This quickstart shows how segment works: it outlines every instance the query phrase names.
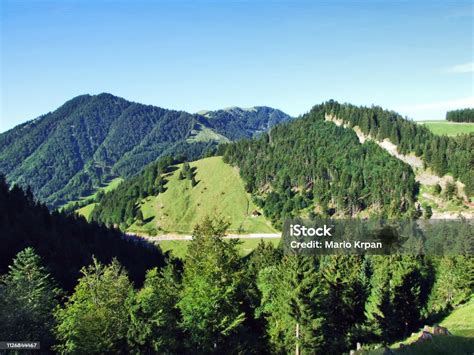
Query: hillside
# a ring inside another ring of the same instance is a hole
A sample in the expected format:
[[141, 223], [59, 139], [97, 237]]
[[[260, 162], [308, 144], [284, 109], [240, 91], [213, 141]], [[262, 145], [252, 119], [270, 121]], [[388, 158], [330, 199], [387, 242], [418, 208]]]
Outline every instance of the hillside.
[[127, 268], [132, 279], [139, 284], [143, 281], [147, 269], [164, 264], [164, 257], [159, 249], [145, 243], [141, 243], [125, 240], [119, 231], [92, 223], [87, 223], [85, 219], [54, 212], [50, 213], [46, 207], [36, 202], [32, 194], [17, 187], [10, 188], [0, 174], [0, 224], [1, 228], [0, 239], [0, 275], [5, 274], [15, 254], [28, 247], [33, 247], [62, 288], [69, 291], [73, 289], [82, 267], [91, 263], [93, 255], [102, 263], [108, 263], [115, 257]]
[[16, 127], [0, 135], [0, 172], [6, 175], [8, 181], [23, 186], [29, 185], [37, 197], [51, 207], [55, 207], [89, 194], [107, 180], [117, 177], [130, 177], [161, 156], [185, 154], [189, 159], [195, 159], [219, 143], [251, 136], [281, 121], [290, 120], [289, 116], [280, 111], [265, 107], [257, 107], [250, 110], [228, 111], [224, 118], [220, 112], [207, 112], [206, 117], [181, 111], [169, 110], [153, 106], [136, 103], [108, 94], [79, 96], [67, 102], [58, 109]]
[[404, 155], [412, 155], [412, 157], [417, 158], [437, 175], [441, 177], [448, 174], [465, 185], [464, 192], [468, 197], [474, 195], [474, 168], [472, 164], [474, 148], [474, 133], [460, 135], [453, 137], [435, 135], [428, 128], [411, 121], [392, 111], [385, 110], [378, 106], [366, 107], [360, 107], [349, 104], [341, 104], [332, 100], [312, 108], [312, 112], [324, 112], [323, 119], [340, 121], [343, 126], [357, 129], [361, 133], [379, 142], [388, 141], [396, 147], [398, 153]]
[[203, 116], [207, 118], [209, 122], [215, 130], [232, 140], [254, 137], [256, 134], [268, 131], [271, 127], [280, 123], [288, 121], [288, 115], [278, 110], [263, 106], [255, 106], [257, 107], [245, 108], [233, 107], [220, 110], [203, 112]]
[[[368, 141], [373, 141], [391, 155], [411, 166], [415, 174], [415, 178], [419, 186], [419, 192], [417, 198], [418, 207], [424, 214], [428, 210], [430, 210], [434, 219], [458, 218], [459, 216], [472, 219], [474, 216], [474, 207], [467, 201], [469, 197], [465, 193], [465, 185], [460, 182], [455, 180], [451, 175], [447, 174], [443, 176], [438, 175], [425, 165], [421, 158], [412, 153], [404, 154], [399, 153], [398, 147], [387, 138], [381, 141], [363, 133], [358, 126], [354, 126], [353, 129], [361, 143]], [[334, 123], [338, 126], [348, 127], [343, 120], [338, 119], [326, 114], [326, 120]], [[451, 196], [446, 192], [451, 188]]]
[[[447, 328], [451, 334], [447, 336], [434, 336], [433, 340], [420, 344], [414, 344], [422, 332], [417, 332], [403, 341], [397, 343], [390, 346], [391, 350], [396, 354], [405, 354], [409, 355], [426, 354], [471, 354], [474, 350], [474, 302], [471, 302], [456, 309], [448, 316], [440, 322], [440, 325]], [[383, 354], [384, 350], [380, 349], [375, 351], [361, 352], [361, 354], [374, 355]]]
[[360, 143], [355, 133], [324, 121], [324, 112], [314, 110], [308, 114], [288, 123], [279, 125], [257, 139], [240, 141], [226, 146], [224, 160], [240, 169], [241, 175], [246, 183], [246, 189], [255, 195], [255, 199], [266, 215], [278, 227], [285, 218], [297, 215], [311, 215], [363, 216], [369, 214], [378, 214], [391, 217], [406, 215], [413, 215], [416, 190], [414, 175], [410, 166], [393, 157], [372, 142]]
[[[136, 199], [138, 203], [134, 211], [135, 218], [127, 223], [126, 230], [134, 233], [151, 235], [171, 233], [190, 234], [195, 226], [205, 215], [222, 217], [230, 222], [229, 232], [242, 233], [269, 233], [274, 231], [262, 215], [252, 216], [252, 212], [257, 210], [244, 188], [244, 183], [240, 178], [237, 170], [223, 162], [221, 157], [210, 157], [190, 163], [196, 183], [194, 187], [189, 179], [178, 179], [184, 164], [173, 165], [170, 170], [162, 175], [165, 182], [163, 192]], [[98, 206], [90, 205], [78, 210], [80, 214], [87, 215], [95, 206], [96, 210], [92, 214], [92, 218], [101, 221], [107, 222], [107, 216], [113, 215], [113, 211], [107, 207], [105, 199], [121, 201], [132, 198], [125, 193], [127, 186], [133, 186], [136, 182], [137, 177], [126, 182], [122, 186], [110, 194], [118, 196], [105, 196], [102, 205], [98, 200]], [[137, 221], [138, 206], [143, 218]], [[145, 176], [152, 167], [148, 167], [140, 176]], [[122, 218], [122, 221], [112, 221], [121, 223], [126, 222], [126, 218]]]

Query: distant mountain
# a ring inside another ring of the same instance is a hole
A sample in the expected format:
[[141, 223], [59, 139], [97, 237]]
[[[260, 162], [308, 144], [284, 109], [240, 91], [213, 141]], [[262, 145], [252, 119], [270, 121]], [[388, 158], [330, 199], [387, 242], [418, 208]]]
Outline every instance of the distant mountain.
[[89, 192], [110, 178], [116, 176], [129, 177], [140, 171], [144, 166], [162, 156], [184, 154], [190, 159], [198, 158], [207, 150], [221, 142], [251, 137], [266, 130], [276, 123], [289, 120], [290, 116], [278, 110], [266, 107], [256, 107], [249, 109], [234, 108], [229, 110], [209, 111], [204, 115], [166, 109], [132, 102], [109, 94], [104, 93], [97, 95], [81, 95], [67, 102], [58, 109], [16, 127], [0, 135], [0, 172], [6, 175], [9, 182], [24, 186], [29, 185], [37, 197], [49, 205], [55, 207]]
[[215, 111], [209, 111], [203, 114], [208, 120], [211, 126], [218, 132], [233, 140], [244, 138], [251, 138], [259, 133], [268, 131], [270, 127], [289, 120], [289, 116], [283, 112], [269, 107], [257, 106], [256, 107], [246, 108], [233, 107]]

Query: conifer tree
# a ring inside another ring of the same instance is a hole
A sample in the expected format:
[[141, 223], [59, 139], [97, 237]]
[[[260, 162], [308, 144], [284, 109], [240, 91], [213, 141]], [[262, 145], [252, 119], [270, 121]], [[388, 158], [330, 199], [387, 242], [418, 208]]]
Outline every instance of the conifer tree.
[[436, 278], [429, 301], [429, 309], [433, 312], [440, 312], [455, 306], [466, 300], [472, 293], [474, 285], [474, 258], [467, 256], [442, 256], [436, 269]]
[[0, 333], [3, 340], [40, 341], [45, 350], [52, 345], [54, 339], [52, 333], [54, 320], [52, 312], [57, 305], [60, 292], [51, 276], [41, 264], [40, 257], [29, 247], [18, 253], [10, 267], [10, 271], [0, 279]]
[[449, 181], [446, 183], [445, 190], [445, 194], [447, 199], [450, 200], [454, 197], [455, 197], [457, 193], [457, 189], [455, 184], [453, 182]]
[[406, 336], [420, 325], [424, 297], [422, 293], [422, 288], [424, 283], [422, 271], [424, 267], [419, 257], [409, 256], [392, 255], [388, 256], [373, 256], [374, 273], [372, 277], [371, 286], [372, 291], [366, 304], [366, 316], [372, 333], [385, 343], [389, 343], [398, 337]]
[[176, 272], [172, 265], [171, 263], [161, 271], [155, 268], [147, 272], [146, 278], [143, 286], [134, 297], [130, 312], [131, 312], [130, 327], [128, 333], [128, 340], [131, 351], [138, 354], [147, 353], [158, 353], [163, 354], [179, 352], [183, 338], [178, 327], [179, 317], [179, 310], [175, 307], [179, 296], [180, 288], [180, 281]]
[[325, 348], [335, 353], [341, 353], [347, 350], [351, 344], [356, 325], [363, 323], [365, 319], [364, 312], [364, 307], [367, 296], [367, 285], [364, 281], [367, 276], [362, 257], [343, 255], [331, 255], [322, 257], [320, 266], [322, 277], [320, 281], [322, 290], [321, 298], [324, 299], [325, 315], [325, 337], [326, 343]]
[[136, 214], [136, 216], [137, 224], [142, 225], [144, 220], [143, 213], [141, 209], [142, 208], [138, 208], [138, 210]]
[[202, 223], [196, 226], [193, 233], [193, 239], [188, 248], [188, 254], [185, 260], [181, 295], [177, 306], [183, 316], [180, 325], [185, 333], [189, 348], [195, 351], [223, 351], [230, 347], [237, 349], [240, 345], [241, 335], [244, 331], [245, 314], [242, 309], [243, 296], [242, 291], [242, 281], [243, 271], [239, 254], [236, 248], [237, 240], [223, 240], [228, 224], [222, 220], [213, 221], [209, 218], [205, 218]]
[[267, 331], [270, 343], [276, 353], [298, 350], [302, 353], [314, 353], [320, 351], [324, 348], [323, 330], [324, 320], [321, 292], [319, 281], [320, 277], [313, 257], [286, 256], [280, 265], [265, 268], [260, 272], [257, 285], [262, 294], [261, 306], [257, 312], [257, 316], [264, 316], [268, 324]]

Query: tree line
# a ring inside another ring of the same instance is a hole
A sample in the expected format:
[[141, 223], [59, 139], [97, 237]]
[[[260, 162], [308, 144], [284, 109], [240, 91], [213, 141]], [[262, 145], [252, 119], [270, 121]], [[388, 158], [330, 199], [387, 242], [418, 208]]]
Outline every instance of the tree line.
[[30, 246], [20, 251], [12, 261], [9, 270], [0, 278], [0, 333], [5, 339], [40, 340], [44, 350], [47, 346], [60, 353], [161, 353], [165, 354], [202, 353], [246, 353], [250, 354], [293, 353], [297, 346], [302, 353], [345, 353], [358, 342], [373, 346], [390, 343], [407, 336], [425, 322], [434, 321], [451, 309], [467, 300], [473, 292], [473, 258], [464, 256], [439, 257], [409, 256], [334, 256], [306, 257], [283, 254], [280, 249], [262, 241], [248, 257], [240, 258], [237, 239], [223, 239], [227, 226], [225, 222], [207, 218], [197, 225], [184, 260], [169, 259], [165, 267], [154, 267], [147, 271], [143, 285], [134, 284], [125, 268], [116, 259], [106, 264], [94, 259], [82, 269], [73, 292], [64, 293], [42, 260]]
[[466, 109], [461, 109], [449, 111], [446, 114], [446, 119], [447, 121], [458, 122], [469, 122], [474, 123], [474, 108], [464, 108]]

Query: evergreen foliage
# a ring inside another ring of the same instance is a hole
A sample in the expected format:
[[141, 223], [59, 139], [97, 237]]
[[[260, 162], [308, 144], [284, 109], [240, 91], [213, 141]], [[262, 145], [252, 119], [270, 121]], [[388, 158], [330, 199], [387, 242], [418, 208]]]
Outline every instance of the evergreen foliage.
[[[30, 186], [37, 197], [51, 207], [57, 207], [67, 202], [88, 194], [110, 178], [119, 176], [126, 178], [134, 175], [150, 163], [163, 156], [185, 154], [189, 160], [196, 159], [213, 150], [220, 141], [217, 137], [236, 139], [249, 137], [281, 121], [290, 120], [289, 116], [280, 111], [265, 107], [221, 113], [208, 112], [206, 117], [181, 111], [168, 110], [158, 107], [131, 102], [104, 92], [98, 95], [82, 95], [72, 99], [53, 112], [48, 113], [0, 134], [0, 172], [7, 176], [8, 182], [18, 184], [23, 187]], [[203, 141], [196, 141], [191, 139], [204, 129], [216, 133]]]
[[264, 134], [258, 139], [240, 141], [226, 146], [224, 150], [224, 161], [238, 166], [249, 191], [255, 196], [255, 201], [276, 226], [281, 226], [281, 221], [285, 218], [297, 215], [304, 211], [317, 211], [322, 214], [354, 215], [361, 211], [369, 209], [374, 213], [392, 217], [413, 213], [415, 195], [417, 191], [413, 172], [410, 167], [389, 154], [372, 142], [360, 144], [354, 132], [324, 121], [324, 112], [315, 110], [307, 115], [288, 123], [275, 126], [269, 134]]
[[467, 196], [474, 195], [474, 133], [465, 134], [453, 137], [435, 135], [427, 128], [404, 118], [395, 112], [384, 110], [379, 106], [367, 107], [359, 107], [348, 104], [340, 104], [332, 100], [312, 108], [311, 113], [320, 113], [320, 118], [324, 119], [328, 115], [342, 120], [352, 127], [358, 126], [362, 132], [379, 140], [387, 138], [398, 147], [398, 151], [403, 154], [413, 153], [423, 159], [429, 167], [441, 176], [450, 173], [466, 185]]
[[2, 246], [0, 250], [0, 274], [7, 272], [9, 263], [17, 253], [26, 248], [33, 247], [53, 276], [64, 290], [71, 290], [80, 274], [80, 269], [91, 262], [94, 254], [102, 263], [108, 263], [115, 257], [127, 268], [132, 279], [139, 285], [143, 280], [146, 270], [156, 266], [163, 265], [164, 259], [159, 248], [127, 239], [117, 230], [106, 228], [95, 223], [89, 223], [82, 217], [55, 212], [50, 213], [47, 207], [35, 201], [30, 190], [24, 191], [18, 187], [9, 188], [4, 179], [0, 174], [0, 224], [1, 228], [0, 239]]
[[165, 268], [149, 270], [142, 286], [134, 287], [126, 272], [115, 258], [106, 266], [94, 258], [88, 267], [83, 267], [77, 284], [66, 300], [58, 305], [59, 290], [31, 247], [21, 251], [11, 263], [10, 272], [0, 278], [0, 331], [11, 340], [19, 334], [26, 340], [41, 341], [43, 351], [50, 348], [63, 353], [166, 353], [290, 353], [298, 349], [301, 354], [326, 353], [344, 353], [354, 348], [356, 342], [367, 344], [391, 343], [408, 335], [427, 321], [429, 322], [472, 297], [474, 282], [472, 256], [450, 256], [436, 257], [401, 255], [377, 256], [357, 256], [331, 255], [316, 257], [282, 255], [282, 251], [262, 242], [249, 257], [241, 258], [235, 248], [239, 241], [223, 239], [227, 225], [223, 220], [207, 218], [196, 227], [184, 264], [177, 260], [169, 260]]
[[474, 108], [464, 108], [466, 109], [461, 109], [449, 111], [446, 114], [446, 119], [447, 121], [458, 122], [469, 122], [474, 123]]
[[128, 340], [131, 352], [138, 354], [149, 353], [157, 353], [164, 354], [177, 353], [179, 349], [182, 349], [183, 335], [178, 325], [180, 319], [180, 315], [175, 303], [179, 299], [181, 283], [180, 276], [171, 264], [161, 270], [154, 268], [147, 272], [146, 278], [143, 286], [134, 296], [130, 311], [130, 323], [128, 333]]
[[29, 247], [19, 252], [15, 257], [7, 275], [0, 278], [0, 333], [3, 339], [19, 340], [36, 342], [40, 341], [43, 347], [47, 348], [54, 344], [54, 338], [52, 333], [54, 324], [53, 311], [58, 304], [60, 293], [55, 282], [42, 264], [40, 257]]
[[189, 254], [185, 261], [181, 295], [177, 305], [182, 317], [180, 324], [187, 338], [190, 348], [203, 352], [218, 352], [228, 349], [233, 349], [235, 353], [242, 345], [245, 316], [242, 306], [243, 300], [242, 270], [240, 257], [236, 248], [236, 240], [225, 241], [223, 237], [228, 225], [223, 220], [213, 221], [206, 218], [200, 225], [196, 226], [189, 249]]
[[373, 266], [373, 275], [371, 281], [371, 290], [366, 306], [366, 313], [369, 325], [373, 334], [385, 343], [389, 343], [401, 335], [405, 337], [421, 325], [421, 315], [427, 299], [426, 290], [424, 286], [424, 277], [426, 265], [420, 257], [402, 256], [376, 256], [372, 258]]
[[130, 225], [136, 220], [143, 222], [143, 216], [141, 210], [137, 207], [137, 203], [142, 199], [148, 196], [163, 193], [166, 189], [166, 180], [165, 175], [171, 171], [171, 166], [180, 162], [179, 160], [166, 156], [153, 163], [148, 166], [139, 174], [123, 182], [115, 189], [103, 195], [97, 200], [97, 204], [94, 209], [90, 217], [94, 221], [100, 222], [108, 226], [121, 226], [123, 229]]
[[285, 257], [280, 265], [265, 268], [260, 272], [257, 285], [262, 294], [261, 306], [258, 311], [257, 315], [262, 314], [268, 323], [267, 331], [272, 350], [279, 353], [288, 351], [297, 347], [304, 353], [314, 353], [324, 349], [323, 326], [324, 322], [323, 307], [324, 300], [322, 296], [318, 270], [314, 259], [302, 257]]

